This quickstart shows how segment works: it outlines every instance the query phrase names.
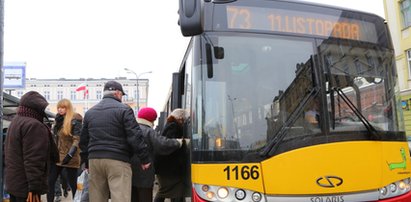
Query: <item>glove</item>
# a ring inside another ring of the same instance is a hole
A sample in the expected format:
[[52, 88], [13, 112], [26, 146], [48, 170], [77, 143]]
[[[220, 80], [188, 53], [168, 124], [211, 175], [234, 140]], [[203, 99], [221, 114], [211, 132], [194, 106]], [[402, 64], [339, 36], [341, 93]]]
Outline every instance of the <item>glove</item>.
[[84, 163], [84, 168], [87, 169], [89, 168], [88, 155], [86, 153], [82, 152], [80, 153], [81, 157], [80, 155], [81, 163], [79, 164], [83, 165]]
[[68, 161], [70, 161], [77, 150], [77, 147], [76, 146], [72, 146], [69, 151], [67, 155], [65, 157], [62, 162], [62, 165], [64, 165], [68, 163], [70, 162]]
[[89, 164], [88, 159], [82, 158], [81, 159], [81, 163], [79, 164], [84, 165], [84, 169], [88, 169], [89, 168]]
[[86, 161], [85, 162], [85, 169], [89, 169], [89, 164], [88, 160]]
[[72, 155], [71, 157], [68, 153], [63, 160], [62, 163], [62, 165], [68, 164], [71, 159], [72, 159]]

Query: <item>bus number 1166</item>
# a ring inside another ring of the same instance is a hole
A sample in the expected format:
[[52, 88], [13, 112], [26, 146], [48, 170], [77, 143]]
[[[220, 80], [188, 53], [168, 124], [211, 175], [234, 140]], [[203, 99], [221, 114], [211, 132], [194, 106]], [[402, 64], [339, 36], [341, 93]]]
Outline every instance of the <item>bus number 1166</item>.
[[230, 179], [234, 178], [234, 180], [239, 180], [240, 177], [243, 180], [247, 180], [250, 178], [254, 180], [258, 179], [259, 177], [259, 170], [258, 166], [251, 166], [251, 168], [248, 166], [234, 166], [232, 167], [228, 166], [222, 171], [226, 172], [227, 180], [232, 180]]

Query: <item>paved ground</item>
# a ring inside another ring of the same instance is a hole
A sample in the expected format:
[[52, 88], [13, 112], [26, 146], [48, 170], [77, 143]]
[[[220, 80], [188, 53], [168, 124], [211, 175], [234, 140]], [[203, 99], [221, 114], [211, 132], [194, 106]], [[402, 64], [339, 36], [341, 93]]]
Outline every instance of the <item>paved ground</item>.
[[[62, 199], [61, 202], [70, 202], [74, 201], [72, 199], [72, 195], [70, 191], [68, 194], [68, 196], [66, 199], [63, 195], [61, 198]], [[47, 202], [47, 200], [46, 195], [42, 195], [41, 200], [43, 202]]]
[[[72, 197], [73, 199], [72, 194], [70, 190], [67, 197], [61, 196], [61, 201], [59, 202], [71, 202], [73, 201]], [[153, 197], [154, 200], [154, 197], [158, 189], [158, 185], [156, 181], [154, 184], [153, 193], [154, 196]], [[42, 195], [41, 200], [43, 202], [47, 202], [47, 200], [46, 195]], [[188, 196], [186, 199], [186, 202], [190, 202], [191, 200]], [[166, 199], [165, 202], [170, 202], [170, 200], [168, 199]], [[55, 202], [57, 202], [56, 200]]]
[[[62, 199], [61, 202], [70, 202], [74, 201], [72, 199], [72, 195], [70, 191], [68, 194], [68, 196], [66, 199], [63, 195], [61, 198]], [[41, 197], [42, 202], [47, 202], [46, 195], [42, 195], [42, 199]], [[153, 191], [154, 195], [155, 195], [157, 188], [157, 186], [155, 186]], [[191, 200], [188, 198], [186, 198], [186, 202], [190, 202]], [[165, 202], [170, 202], [170, 200], [166, 199]]]

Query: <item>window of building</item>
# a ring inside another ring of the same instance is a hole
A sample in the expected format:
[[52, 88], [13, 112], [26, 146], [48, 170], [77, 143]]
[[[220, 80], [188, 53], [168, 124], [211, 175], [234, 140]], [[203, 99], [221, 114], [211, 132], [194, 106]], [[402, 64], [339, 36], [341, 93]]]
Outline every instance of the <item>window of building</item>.
[[46, 100], [50, 100], [50, 91], [44, 91], [44, 97]]
[[59, 100], [63, 99], [63, 91], [57, 91], [57, 99]]
[[124, 99], [127, 100], [128, 100], [129, 93], [128, 90], [124, 90], [124, 91], [126, 95], [124, 95]]
[[403, 18], [403, 22], [404, 28], [411, 26], [411, 0], [404, 0], [400, 2], [401, 6], [401, 11]]
[[96, 91], [96, 99], [98, 100], [102, 99], [102, 91]]
[[137, 98], [137, 90], [134, 90], [133, 95], [134, 93], [134, 98], [138, 99]]
[[407, 63], [408, 67], [409, 77], [407, 78], [411, 79], [411, 49], [407, 49], [409, 50], [406, 50], [407, 59]]
[[140, 84], [138, 87], [138, 92], [135, 94], [138, 96], [135, 96], [139, 99], [143, 98], [142, 97], [142, 93], [141, 86]]
[[71, 91], [70, 94], [70, 99], [72, 100], [76, 100], [76, 91]]
[[18, 91], [17, 93], [17, 97], [20, 98], [23, 96], [23, 91]]

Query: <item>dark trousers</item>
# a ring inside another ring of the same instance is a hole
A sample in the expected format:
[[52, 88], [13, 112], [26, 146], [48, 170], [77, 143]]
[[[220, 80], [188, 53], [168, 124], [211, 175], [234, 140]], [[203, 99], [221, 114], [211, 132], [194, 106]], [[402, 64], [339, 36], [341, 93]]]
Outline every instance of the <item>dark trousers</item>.
[[57, 179], [55, 185], [55, 196], [62, 196], [61, 185], [61, 181], [62, 175], [60, 175]]
[[131, 202], [152, 202], [153, 198], [153, 189], [151, 188], [138, 188], [134, 186], [132, 186], [132, 191]]
[[50, 172], [48, 180], [49, 189], [47, 195], [47, 202], [52, 202], [54, 201], [55, 189], [55, 185], [58, 177], [61, 173], [63, 169], [66, 171], [67, 181], [72, 191], [72, 192], [73, 199], [76, 191], [77, 185], [77, 168], [71, 168], [63, 167], [55, 165], [51, 165], [53, 166], [50, 166]]
[[[66, 169], [63, 169], [58, 177], [56, 181], [55, 188], [55, 196], [62, 196], [67, 197], [68, 194], [66, 193], [69, 191], [69, 187], [68, 183], [66, 179], [67, 179]], [[64, 192], [62, 194], [62, 190], [61, 190], [62, 188]]]
[[10, 196], [10, 202], [26, 202], [27, 198], [28, 197], [18, 197], [11, 195]]

